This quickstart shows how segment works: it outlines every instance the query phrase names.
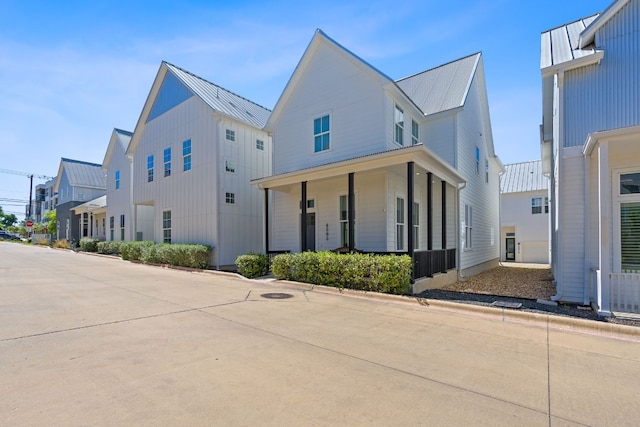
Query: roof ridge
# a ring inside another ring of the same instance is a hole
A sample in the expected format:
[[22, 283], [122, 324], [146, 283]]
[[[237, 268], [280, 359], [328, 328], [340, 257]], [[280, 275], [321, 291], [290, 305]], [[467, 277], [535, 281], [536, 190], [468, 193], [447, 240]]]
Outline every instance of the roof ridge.
[[476, 52], [462, 57], [428, 69], [421, 71], [399, 79], [395, 80], [395, 83], [423, 74], [443, 67], [463, 60], [472, 57], [483, 54], [481, 50]]
[[503, 166], [510, 166], [522, 164], [529, 163], [537, 163], [543, 161], [539, 159], [537, 160], [533, 160], [517, 162], [506, 164]]
[[[583, 21], [590, 18], [599, 16], [602, 12], [596, 12], [596, 13], [579, 18], [569, 22], [567, 22], [543, 31], [540, 33], [543, 34], [558, 29], [569, 26], [569, 25], [574, 24], [580, 21]], [[587, 27], [586, 24], [585, 27]]]
[[62, 157], [61, 160], [61, 161], [66, 162], [76, 163], [88, 165], [92, 166], [96, 166], [101, 167], [102, 165], [100, 164], [84, 161], [66, 158]]
[[162, 62], [183, 72], [190, 75], [211, 85], [215, 87], [223, 90], [237, 97], [242, 99], [263, 109], [267, 111], [271, 112], [271, 110], [245, 97], [238, 94], [219, 85], [212, 82], [189, 71], [173, 64], [167, 61], [162, 60]]
[[133, 135], [133, 133], [129, 131], [124, 130], [119, 128], [115, 128], [114, 126], [114, 131], [116, 132], [125, 134], [129, 136]]

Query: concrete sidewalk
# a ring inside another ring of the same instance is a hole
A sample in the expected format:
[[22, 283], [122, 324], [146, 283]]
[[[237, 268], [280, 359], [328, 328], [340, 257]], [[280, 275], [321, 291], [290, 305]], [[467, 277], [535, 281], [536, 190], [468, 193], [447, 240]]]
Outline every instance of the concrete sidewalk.
[[0, 425], [512, 425], [636, 425], [640, 415], [636, 396], [640, 371], [640, 349], [635, 336], [594, 329], [585, 332], [544, 319], [502, 318], [501, 310], [461, 311], [446, 304], [360, 294], [287, 283], [250, 281], [227, 274], [191, 273], [54, 250], [0, 243], [0, 360], [3, 397], [0, 401]]

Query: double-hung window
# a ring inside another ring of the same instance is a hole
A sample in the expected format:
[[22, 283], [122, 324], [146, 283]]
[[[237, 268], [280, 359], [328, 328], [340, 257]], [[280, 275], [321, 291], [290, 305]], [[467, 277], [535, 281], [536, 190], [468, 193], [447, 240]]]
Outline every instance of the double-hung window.
[[542, 198], [540, 197], [535, 197], [531, 199], [531, 213], [534, 214], [541, 214], [542, 212]]
[[110, 234], [110, 241], [114, 241], [114, 216], [110, 216], [109, 222]]
[[473, 219], [472, 206], [465, 204], [465, 245], [464, 250], [468, 250], [472, 249], [472, 245], [473, 239], [472, 240], [473, 224]]
[[340, 246], [344, 247], [349, 246], [348, 211], [348, 195], [339, 195], [339, 219], [340, 241]]
[[191, 170], [191, 139], [190, 139], [183, 141], [182, 147], [183, 161], [183, 171], [187, 171]]
[[149, 155], [147, 159], [147, 178], [148, 182], [152, 182], [154, 179], [154, 157], [153, 155]]
[[416, 121], [412, 119], [412, 145], [415, 145], [419, 143], [419, 125]]
[[120, 189], [120, 172], [121, 171], [117, 170], [115, 172], [115, 190]]
[[164, 171], [164, 177], [167, 177], [171, 175], [171, 147], [164, 149], [163, 155]]
[[404, 211], [405, 210], [403, 198], [397, 197], [396, 200], [396, 251], [404, 250], [404, 225], [405, 221], [404, 216], [405, 216]]
[[620, 251], [621, 273], [640, 273], [640, 231], [640, 173], [626, 173], [619, 176], [620, 184], [619, 198], [620, 222]]
[[403, 145], [404, 121], [404, 113], [402, 109], [396, 104], [394, 114], [394, 140], [398, 145]]
[[163, 243], [171, 243], [171, 210], [167, 210], [162, 212], [162, 217], [163, 239]]
[[123, 241], [125, 240], [125, 215], [123, 214], [121, 215], [120, 216], [120, 240]]
[[314, 119], [314, 152], [319, 152], [324, 151], [329, 149], [330, 145], [330, 115], [326, 115], [319, 118]]

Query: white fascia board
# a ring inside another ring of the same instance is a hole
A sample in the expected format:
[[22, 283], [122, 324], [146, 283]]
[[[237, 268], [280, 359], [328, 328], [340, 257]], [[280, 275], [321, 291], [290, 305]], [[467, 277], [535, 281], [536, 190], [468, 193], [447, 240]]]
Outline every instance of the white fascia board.
[[586, 140], [582, 151], [583, 155], [587, 156], [591, 155], [592, 151], [600, 140], [605, 139], [609, 139], [623, 137], [630, 135], [636, 134], [640, 134], [640, 126], [630, 126], [632, 127], [627, 127], [595, 132], [589, 134]]
[[557, 74], [561, 71], [566, 71], [591, 65], [600, 63], [604, 56], [604, 50], [597, 50], [592, 54], [588, 55], [558, 64], [557, 64], [541, 69], [542, 77], [548, 77]]
[[618, 12], [623, 6], [627, 4], [629, 0], [617, 0], [608, 7], [587, 27], [581, 32], [579, 39], [579, 48], [582, 49], [587, 46], [594, 42], [596, 32]]

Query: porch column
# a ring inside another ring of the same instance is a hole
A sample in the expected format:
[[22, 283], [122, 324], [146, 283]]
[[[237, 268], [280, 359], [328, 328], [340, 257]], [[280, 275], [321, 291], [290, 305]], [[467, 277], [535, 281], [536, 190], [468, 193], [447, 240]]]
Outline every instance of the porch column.
[[307, 209], [307, 181], [303, 181], [301, 184], [301, 223], [300, 227], [301, 239], [301, 252], [305, 251], [307, 247], [306, 223]]
[[354, 173], [349, 173], [348, 176], [348, 242], [349, 252], [352, 252], [355, 248], [355, 201], [354, 178]]
[[94, 216], [93, 218], [93, 214], [91, 211], [88, 213], [89, 219], [89, 235], [90, 237], [94, 237], [93, 222]]
[[441, 229], [442, 249], [447, 249], [447, 244], [446, 221], [446, 182], [442, 180], [441, 185], [441, 218], [442, 216], [441, 225]]
[[[599, 230], [600, 239], [599, 252], [599, 271], [597, 279], [597, 297], [600, 315], [607, 316], [611, 316], [610, 295], [610, 265], [609, 256], [611, 245], [611, 236], [609, 228], [611, 223], [611, 186], [609, 174], [608, 142], [600, 142], [598, 146], [598, 178]], [[590, 272], [584, 271], [585, 276]]]
[[432, 173], [428, 171], [427, 176], [427, 238], [428, 236], [427, 245], [427, 250], [433, 250], [433, 200], [432, 177]]
[[408, 253], [413, 260], [414, 248], [413, 225], [414, 182], [414, 162], [407, 162], [407, 216], [408, 220], [407, 235]]
[[264, 207], [265, 229], [265, 253], [268, 254], [269, 252], [269, 196], [269, 189], [265, 187], [264, 192]]

